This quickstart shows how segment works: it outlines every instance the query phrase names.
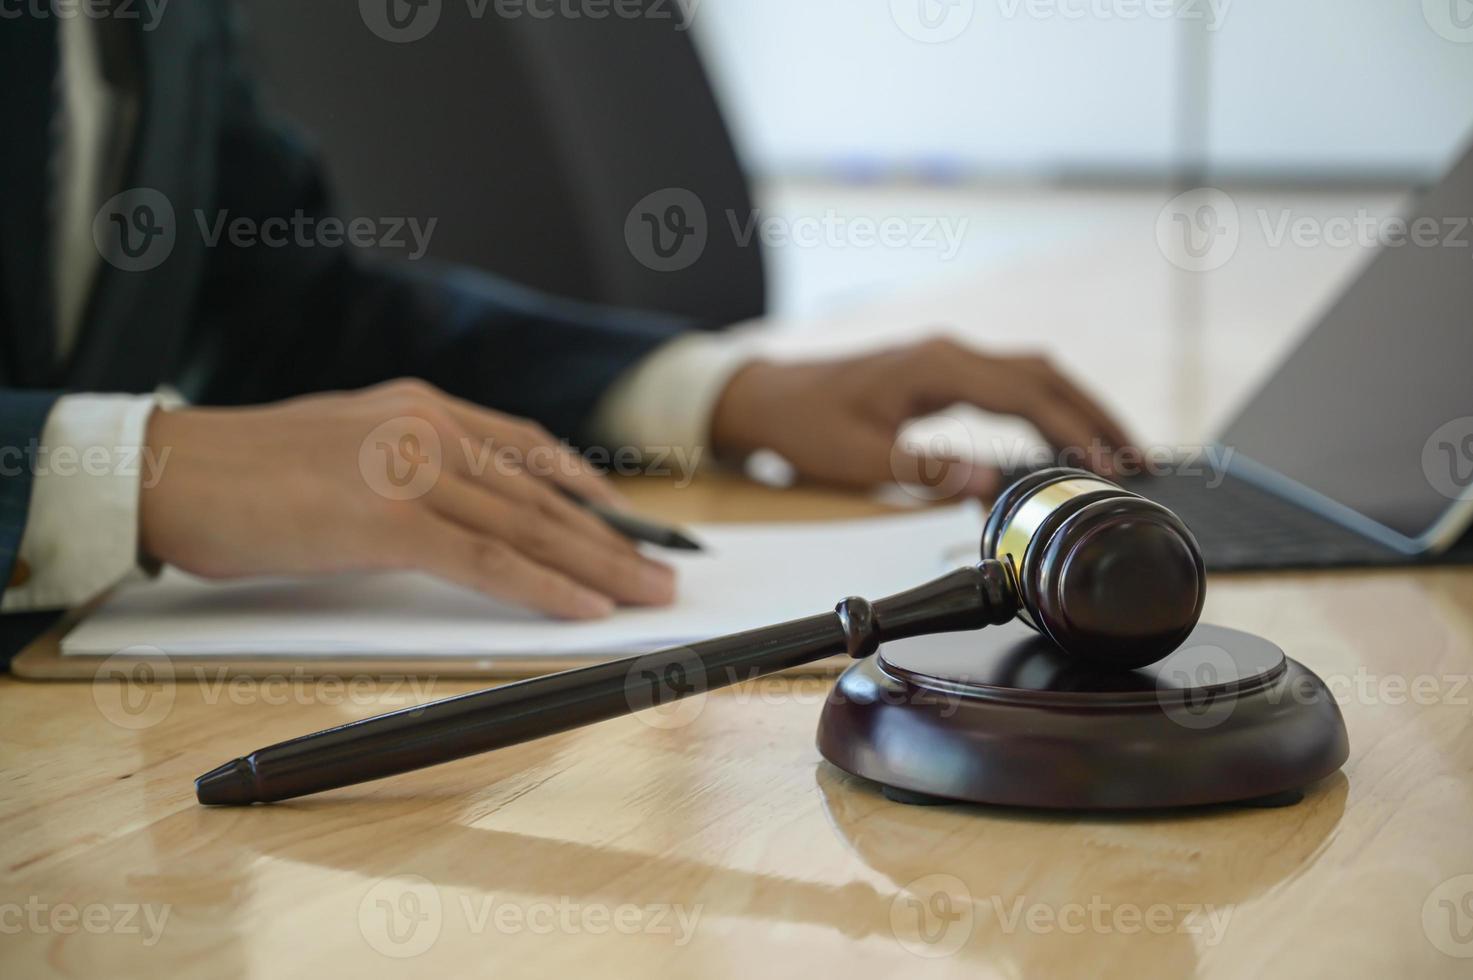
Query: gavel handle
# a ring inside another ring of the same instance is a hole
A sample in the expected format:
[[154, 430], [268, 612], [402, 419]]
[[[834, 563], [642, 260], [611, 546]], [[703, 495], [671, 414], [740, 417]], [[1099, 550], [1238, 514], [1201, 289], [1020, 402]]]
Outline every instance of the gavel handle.
[[1009, 571], [995, 560], [961, 569], [916, 589], [873, 603], [857, 598], [844, 599], [832, 612], [649, 654], [520, 682], [401, 710], [266, 747], [209, 772], [195, 782], [200, 803], [232, 805], [278, 801], [389, 776], [542, 737], [680, 699], [842, 653], [858, 658], [871, 655], [881, 642], [925, 634], [978, 628], [1011, 620], [1017, 607]]

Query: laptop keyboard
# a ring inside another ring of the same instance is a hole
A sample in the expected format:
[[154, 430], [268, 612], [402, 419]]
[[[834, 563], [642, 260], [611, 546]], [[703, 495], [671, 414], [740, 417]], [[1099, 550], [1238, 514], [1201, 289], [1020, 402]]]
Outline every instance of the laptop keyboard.
[[1161, 503], [1178, 514], [1197, 538], [1210, 571], [1269, 569], [1346, 567], [1406, 564], [1411, 559], [1232, 476], [1212, 486], [1221, 477], [1169, 474], [1124, 480], [1126, 488]]

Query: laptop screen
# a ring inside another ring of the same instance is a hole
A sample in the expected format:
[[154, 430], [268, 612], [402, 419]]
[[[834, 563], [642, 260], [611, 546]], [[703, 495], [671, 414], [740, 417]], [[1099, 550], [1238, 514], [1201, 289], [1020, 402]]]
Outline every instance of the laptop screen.
[[1473, 496], [1473, 223], [1473, 155], [1471, 151], [1459, 162], [1451, 175], [1421, 200], [1405, 224], [1383, 228], [1381, 246], [1373, 261], [1228, 429], [1220, 441], [1242, 455], [1407, 538], [1417, 539], [1432, 529], [1460, 496]]

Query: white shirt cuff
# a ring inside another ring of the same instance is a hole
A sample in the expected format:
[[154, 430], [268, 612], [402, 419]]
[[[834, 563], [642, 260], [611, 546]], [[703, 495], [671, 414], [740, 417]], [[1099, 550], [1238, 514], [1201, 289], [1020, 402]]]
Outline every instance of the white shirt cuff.
[[151, 458], [144, 450], [147, 424], [152, 411], [166, 400], [155, 396], [65, 395], [55, 404], [42, 431], [26, 524], [18, 553], [31, 572], [25, 584], [5, 589], [0, 609], [6, 612], [63, 609], [78, 605], [140, 568], [138, 554], [138, 516], [141, 482], [158, 478], [164, 460]]
[[599, 402], [593, 417], [592, 432], [598, 441], [611, 450], [635, 448], [644, 459], [669, 454], [697, 465], [708, 460], [711, 420], [717, 401], [734, 373], [756, 356], [754, 328], [740, 328], [719, 333], [687, 333], [659, 348], [620, 377]]

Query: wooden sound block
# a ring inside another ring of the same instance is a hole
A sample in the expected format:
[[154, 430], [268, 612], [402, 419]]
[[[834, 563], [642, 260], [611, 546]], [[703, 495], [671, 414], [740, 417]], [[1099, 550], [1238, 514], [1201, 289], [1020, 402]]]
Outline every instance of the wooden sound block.
[[1131, 671], [1102, 669], [1071, 658], [1025, 625], [1016, 623], [980, 631], [921, 637], [884, 645], [875, 655], [851, 666], [840, 678], [822, 713], [817, 743], [824, 757], [843, 770], [879, 783], [891, 799], [916, 804], [962, 801], [1027, 807], [1092, 810], [1174, 807], [1236, 802], [1252, 805], [1284, 805], [1298, 801], [1302, 788], [1338, 770], [1348, 758], [1348, 738], [1339, 709], [1322, 680], [1266, 639], [1218, 626], [1199, 625], [1180, 649], [1156, 665]]

